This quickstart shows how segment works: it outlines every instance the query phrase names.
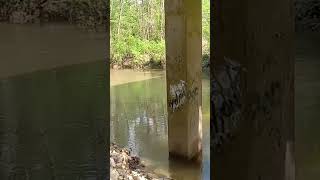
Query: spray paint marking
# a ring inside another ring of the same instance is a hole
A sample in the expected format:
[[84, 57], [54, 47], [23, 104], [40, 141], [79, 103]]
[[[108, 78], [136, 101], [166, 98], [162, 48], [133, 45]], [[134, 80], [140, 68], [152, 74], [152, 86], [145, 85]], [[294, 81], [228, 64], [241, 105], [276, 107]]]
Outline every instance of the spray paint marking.
[[191, 100], [194, 102], [198, 102], [195, 100], [199, 93], [199, 91], [198, 87], [191, 88], [193, 89], [191, 90], [187, 90], [186, 84], [185, 81], [181, 80], [178, 83], [174, 85], [170, 85], [170, 95], [169, 106], [172, 110], [174, 112], [184, 105], [186, 101]]
[[211, 81], [211, 110], [213, 114], [211, 117], [212, 119], [210, 124], [212, 128], [213, 132], [211, 134], [211, 144], [215, 150], [218, 150], [221, 145], [225, 142], [231, 140], [233, 131], [237, 128], [240, 118], [241, 111], [240, 95], [241, 97], [240, 84], [240, 75], [241, 71], [245, 71], [240, 64], [233, 60], [227, 57], [224, 57], [225, 63], [222, 65], [214, 68], [214, 77]]
[[173, 112], [180, 108], [185, 102], [186, 100], [186, 85], [185, 81], [180, 80], [180, 82], [179, 83], [174, 85], [170, 85], [170, 95], [171, 99], [169, 103], [170, 106], [173, 111]]

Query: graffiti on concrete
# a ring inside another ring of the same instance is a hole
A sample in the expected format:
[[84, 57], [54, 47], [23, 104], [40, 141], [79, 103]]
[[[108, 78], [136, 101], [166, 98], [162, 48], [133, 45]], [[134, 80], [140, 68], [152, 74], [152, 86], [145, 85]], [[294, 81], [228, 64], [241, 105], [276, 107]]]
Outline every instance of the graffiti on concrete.
[[177, 111], [179, 109], [189, 100], [193, 102], [197, 102], [197, 97], [199, 93], [199, 89], [198, 87], [194, 87], [190, 90], [188, 90], [187, 86], [185, 81], [181, 80], [178, 83], [174, 85], [170, 85], [170, 95], [169, 106], [173, 112]]
[[240, 119], [241, 108], [240, 97], [241, 96], [240, 89], [240, 75], [241, 71], [246, 71], [240, 64], [234, 61], [229, 58], [225, 57], [223, 65], [215, 67], [213, 71], [214, 73], [214, 77], [211, 81], [211, 111], [213, 115], [211, 117], [211, 123], [210, 123], [212, 131], [211, 136], [211, 144], [215, 150], [219, 149], [224, 142], [232, 138], [232, 134], [233, 130], [237, 127]]
[[171, 100], [169, 101], [169, 105], [171, 108], [173, 112], [180, 108], [185, 102], [186, 98], [186, 85], [185, 81], [181, 80], [180, 79], [179, 83], [178, 83], [174, 85], [170, 85], [170, 96]]
[[[214, 75], [211, 81], [211, 111], [213, 115], [211, 117], [211, 127], [212, 131], [211, 136], [211, 144], [215, 151], [219, 151], [220, 147], [228, 142], [230, 142], [234, 135], [235, 130], [239, 127], [240, 118], [241, 113], [245, 113], [245, 118], [251, 119], [255, 124], [253, 129], [257, 136], [268, 136], [274, 139], [273, 145], [275, 149], [281, 149], [284, 139], [281, 135], [281, 131], [278, 126], [274, 127], [271, 122], [273, 114], [272, 113], [273, 109], [278, 107], [281, 103], [281, 97], [284, 93], [279, 81], [272, 81], [266, 86], [265, 90], [261, 93], [252, 94], [253, 100], [252, 102], [246, 104], [246, 107], [242, 107], [240, 100], [241, 96], [240, 85], [240, 79], [242, 72], [246, 72], [246, 69], [242, 68], [240, 64], [233, 61], [226, 57], [223, 65], [214, 68]], [[243, 111], [241, 112], [241, 107]]]

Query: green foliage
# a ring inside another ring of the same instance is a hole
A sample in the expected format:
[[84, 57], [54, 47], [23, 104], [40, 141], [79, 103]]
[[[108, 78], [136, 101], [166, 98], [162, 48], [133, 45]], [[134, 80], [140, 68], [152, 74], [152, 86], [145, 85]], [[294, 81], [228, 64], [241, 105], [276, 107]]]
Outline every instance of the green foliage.
[[[110, 5], [111, 11], [110, 21], [111, 25], [111, 64], [123, 67], [140, 68], [147, 66], [155, 67], [162, 67], [165, 63], [165, 42], [164, 38], [165, 32], [164, 28], [165, 24], [164, 20], [165, 16], [164, 7], [164, 0], [112, 0]], [[210, 47], [209, 43], [210, 35], [210, 0], [203, 0], [203, 55], [207, 61]]]
[[[110, 3], [111, 57], [112, 64], [128, 67], [161, 66], [165, 65], [165, 42], [164, 38], [165, 34], [165, 23], [164, 0], [111, 0]], [[97, 26], [102, 28], [108, 18], [107, 12], [108, 0], [14, 0], [0, 0], [0, 21], [5, 21], [15, 23], [31, 23], [39, 21], [54, 21], [61, 20], [76, 24], [89, 29], [93, 29], [97, 30]], [[203, 50], [204, 63], [207, 64], [210, 46], [210, 0], [202, 0], [202, 6], [203, 14], [202, 18]]]
[[202, 50], [204, 55], [209, 55], [210, 53], [210, 1], [208, 0], [202, 0], [202, 33], [203, 43], [202, 41], [203, 46]]

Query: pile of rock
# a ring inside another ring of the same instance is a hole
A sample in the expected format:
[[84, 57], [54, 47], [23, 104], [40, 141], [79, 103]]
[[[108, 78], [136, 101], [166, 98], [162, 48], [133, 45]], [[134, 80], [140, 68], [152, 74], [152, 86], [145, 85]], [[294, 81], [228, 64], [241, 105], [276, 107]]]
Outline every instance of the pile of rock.
[[124, 148], [121, 148], [114, 144], [111, 144], [110, 149], [110, 179], [113, 180], [150, 180], [169, 179], [171, 178], [161, 177], [151, 172], [147, 172], [146, 168], [145, 167], [142, 163], [139, 157], [131, 156], [130, 151]]

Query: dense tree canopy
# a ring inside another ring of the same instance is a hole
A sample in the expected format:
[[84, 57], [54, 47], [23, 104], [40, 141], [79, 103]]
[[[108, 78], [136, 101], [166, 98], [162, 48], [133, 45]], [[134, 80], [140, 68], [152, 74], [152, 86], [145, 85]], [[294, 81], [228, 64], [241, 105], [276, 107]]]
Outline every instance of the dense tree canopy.
[[[164, 38], [165, 31], [164, 29], [165, 23], [164, 0], [110, 0], [111, 16], [110, 15], [111, 30], [111, 59], [113, 65], [134, 67], [139, 68], [148, 65], [157, 65], [161, 67], [165, 62], [165, 43]], [[209, 28], [210, 8], [209, 0], [203, 0], [203, 53], [208, 55], [209, 49], [209, 44], [210, 32]]]

